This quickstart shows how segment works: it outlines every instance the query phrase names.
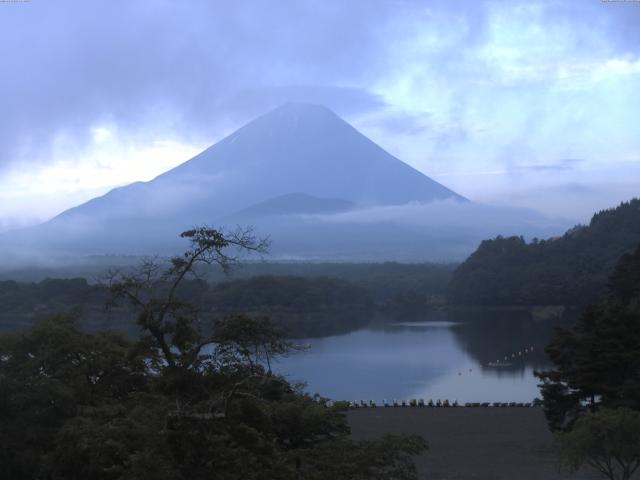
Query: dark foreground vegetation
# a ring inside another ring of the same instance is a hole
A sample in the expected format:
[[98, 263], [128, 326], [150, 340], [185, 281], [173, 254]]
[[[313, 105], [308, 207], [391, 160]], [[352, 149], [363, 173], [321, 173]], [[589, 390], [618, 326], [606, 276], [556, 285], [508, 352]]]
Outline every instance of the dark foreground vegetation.
[[16, 480], [29, 479], [267, 479], [416, 479], [412, 457], [427, 449], [423, 439], [414, 435], [385, 436], [375, 440], [355, 440], [350, 437], [343, 404], [330, 405], [323, 399], [305, 394], [302, 386], [290, 384], [270, 370], [271, 361], [296, 347], [284, 339], [269, 319], [235, 315], [217, 321], [205, 334], [191, 305], [179, 295], [181, 285], [200, 264], [218, 264], [226, 268], [232, 259], [224, 252], [231, 247], [258, 251], [265, 246], [247, 234], [225, 236], [214, 230], [203, 228], [183, 233], [192, 246], [183, 256], [174, 258], [166, 270], [151, 262], [128, 274], [111, 276], [109, 284], [110, 299], [116, 304], [128, 304], [134, 312], [141, 335], [135, 340], [114, 332], [88, 333], [80, 330], [75, 319], [60, 315], [41, 322], [26, 331], [2, 334], [0, 344], [0, 478]]
[[568, 231], [561, 237], [527, 242], [521, 237], [504, 237], [483, 241], [477, 250], [457, 268], [449, 286], [449, 298], [453, 303], [475, 305], [583, 305], [605, 300], [607, 293], [607, 279], [621, 255], [632, 252], [640, 241], [640, 199], [634, 199], [615, 208], [596, 213], [588, 226], [578, 226]]
[[640, 246], [633, 253], [622, 256], [610, 277], [608, 299], [600, 304], [587, 307], [575, 325], [568, 329], [559, 329], [545, 351], [553, 363], [554, 368], [537, 374], [542, 381], [541, 389], [544, 400], [544, 409], [550, 428], [558, 434], [563, 463], [571, 469], [587, 465], [611, 480], [629, 480], [640, 466]]
[[601, 407], [625, 407], [640, 411], [640, 267], [640, 246], [634, 253], [623, 256], [611, 276], [609, 299], [604, 303], [587, 307], [573, 328], [558, 329], [545, 351], [555, 366], [552, 370], [540, 372], [539, 376], [543, 380], [542, 391], [545, 401], [545, 410], [551, 427], [555, 430], [569, 428], [584, 409], [596, 410]]
[[91, 334], [80, 331], [71, 318], [58, 317], [39, 323], [26, 333], [6, 334], [0, 338], [0, 479], [209, 479], [358, 479], [415, 478], [411, 456], [425, 450], [425, 442], [417, 436], [385, 436], [377, 440], [357, 441], [350, 438], [343, 404], [328, 406], [323, 399], [309, 397], [301, 388], [270, 372], [263, 364], [266, 358], [285, 353], [289, 346], [275, 335], [269, 322], [240, 317], [220, 322], [208, 343], [216, 346], [207, 354], [197, 354], [194, 331], [183, 326], [171, 346], [180, 345], [180, 359], [171, 367], [150, 334], [135, 343], [114, 332]]

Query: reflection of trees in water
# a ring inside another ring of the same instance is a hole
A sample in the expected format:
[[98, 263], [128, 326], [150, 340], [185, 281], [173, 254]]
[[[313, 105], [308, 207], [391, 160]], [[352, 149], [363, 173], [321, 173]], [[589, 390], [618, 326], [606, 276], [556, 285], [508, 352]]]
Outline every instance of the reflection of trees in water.
[[[484, 373], [492, 373], [499, 377], [523, 375], [526, 368], [539, 369], [547, 367], [549, 362], [543, 350], [548, 342], [555, 326], [567, 325], [572, 322], [571, 315], [549, 321], [534, 320], [529, 310], [466, 310], [448, 312], [447, 319], [459, 323], [451, 328], [457, 344], [481, 365]], [[487, 365], [498, 361], [502, 363], [509, 363], [512, 365], [496, 367]], [[532, 346], [534, 351], [524, 352]]]

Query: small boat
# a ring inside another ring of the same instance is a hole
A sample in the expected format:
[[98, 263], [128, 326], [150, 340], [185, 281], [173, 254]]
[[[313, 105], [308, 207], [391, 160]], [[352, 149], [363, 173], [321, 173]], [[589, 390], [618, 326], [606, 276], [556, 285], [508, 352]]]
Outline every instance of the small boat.
[[512, 366], [512, 363], [503, 362], [505, 363], [498, 362], [490, 362], [486, 365], [489, 367], [508, 367]]

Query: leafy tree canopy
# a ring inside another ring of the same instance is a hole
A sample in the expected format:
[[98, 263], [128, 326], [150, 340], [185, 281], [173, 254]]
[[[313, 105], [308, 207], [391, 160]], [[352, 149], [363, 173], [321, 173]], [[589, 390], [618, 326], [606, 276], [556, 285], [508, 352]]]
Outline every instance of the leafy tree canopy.
[[566, 232], [563, 236], [544, 240], [534, 240], [528, 244], [522, 237], [500, 237], [483, 241], [475, 252], [457, 268], [449, 285], [448, 296], [452, 302], [460, 304], [493, 305], [583, 305], [604, 300], [606, 296], [608, 278], [621, 255], [632, 252], [640, 241], [640, 198], [620, 204], [617, 208], [596, 213], [588, 226], [578, 226]]
[[541, 380], [546, 415], [551, 427], [556, 430], [570, 428], [573, 422], [587, 407], [594, 411], [602, 407], [612, 408], [623, 407], [640, 410], [640, 324], [640, 304], [637, 293], [640, 286], [640, 247], [634, 253], [622, 256], [611, 276], [609, 301], [604, 304], [588, 307], [572, 329], [559, 329], [545, 350], [555, 366], [552, 370], [538, 373]]
[[563, 433], [558, 436], [562, 464], [574, 472], [584, 466], [591, 467], [610, 480], [629, 480], [640, 465], [640, 413], [627, 409], [621, 408], [616, 410], [604, 409], [594, 413], [588, 413], [577, 420], [571, 431]]
[[37, 324], [27, 331], [0, 335], [0, 463], [3, 467], [0, 477], [15, 479], [165, 479], [169, 480], [232, 479], [412, 479], [417, 477], [411, 457], [426, 450], [426, 443], [418, 436], [385, 437], [376, 441], [352, 441], [342, 404], [329, 404], [325, 399], [307, 396], [302, 386], [289, 384], [286, 379], [272, 373], [268, 365], [273, 358], [288, 353], [293, 346], [282, 337], [268, 319], [239, 315], [221, 320], [208, 331], [200, 328], [198, 313], [178, 295], [185, 279], [197, 275], [196, 265], [214, 263], [226, 268], [235, 259], [226, 252], [231, 246], [243, 251], [260, 251], [265, 245], [246, 232], [227, 235], [215, 229], [203, 228], [183, 233], [191, 242], [190, 249], [165, 269], [149, 261], [133, 273], [110, 275], [110, 287], [114, 302], [126, 302], [134, 308], [142, 335], [134, 341], [117, 333], [87, 333], [80, 330], [76, 318], [58, 316]]

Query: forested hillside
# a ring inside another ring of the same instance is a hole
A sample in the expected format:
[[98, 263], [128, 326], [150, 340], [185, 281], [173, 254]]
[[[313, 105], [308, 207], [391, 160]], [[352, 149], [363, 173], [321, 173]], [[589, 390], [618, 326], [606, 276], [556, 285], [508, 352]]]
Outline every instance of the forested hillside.
[[[182, 299], [195, 307], [201, 319], [206, 323], [211, 319], [241, 312], [269, 316], [289, 336], [313, 336], [352, 330], [369, 322], [374, 306], [370, 295], [364, 288], [358, 287], [347, 281], [328, 277], [308, 278], [289, 276], [259, 276], [246, 279], [210, 284], [202, 280], [189, 280], [182, 283], [178, 292]], [[0, 330], [14, 330], [27, 327], [58, 312], [74, 314], [81, 318], [81, 324], [86, 330], [95, 331], [104, 329], [126, 331], [133, 335], [138, 335], [138, 328], [132, 320], [131, 312], [120, 306], [109, 305], [109, 293], [104, 285], [90, 284], [83, 278], [71, 279], [48, 279], [38, 283], [0, 282]]]
[[260, 276], [217, 284], [210, 289], [205, 302], [209, 311], [219, 316], [227, 315], [239, 312], [269, 316], [286, 332], [291, 336], [313, 336], [352, 330], [366, 324], [370, 321], [373, 310], [373, 302], [367, 291], [346, 281], [328, 277], [310, 278], [291, 276]]
[[[374, 309], [387, 316], [404, 317], [423, 314], [434, 305], [441, 305], [455, 264], [403, 264], [388, 262], [375, 264], [323, 263], [256, 263], [236, 266], [230, 278], [214, 268], [204, 269], [202, 277], [207, 280], [186, 280], [181, 286], [181, 297], [197, 307], [203, 318], [238, 312], [252, 312], [258, 315], [268, 315], [291, 336], [315, 336], [351, 330], [369, 322]], [[34, 271], [13, 275], [21, 281], [0, 280], [0, 330], [11, 330], [28, 327], [35, 321], [60, 312], [75, 313], [82, 317], [82, 325], [90, 330], [113, 329], [126, 330], [137, 335], [137, 328], [131, 321], [130, 315], [120, 307], [106, 308], [109, 296], [102, 285], [88, 282], [85, 278], [101, 278], [108, 269], [107, 265], [96, 265], [86, 269]], [[47, 275], [68, 277], [39, 280]], [[119, 266], [126, 271], [134, 266]], [[69, 278], [73, 273], [78, 278]]]
[[[572, 429], [574, 420], [588, 410], [627, 408], [640, 411], [640, 351], [637, 347], [640, 343], [640, 246], [634, 252], [623, 255], [617, 263], [610, 277], [608, 298], [599, 304], [588, 306], [572, 328], [558, 328], [545, 350], [554, 367], [536, 374], [541, 380], [545, 411], [550, 427], [555, 430]], [[622, 434], [625, 446], [631, 442]]]
[[475, 252], [457, 268], [450, 283], [448, 294], [451, 302], [459, 304], [494, 305], [540, 305], [551, 304], [582, 305], [601, 301], [606, 296], [608, 279], [618, 259], [624, 254], [633, 251], [640, 243], [640, 199], [634, 199], [615, 208], [595, 213], [588, 226], [577, 226], [569, 230], [561, 237], [526, 242], [522, 237], [500, 237], [483, 241]]

